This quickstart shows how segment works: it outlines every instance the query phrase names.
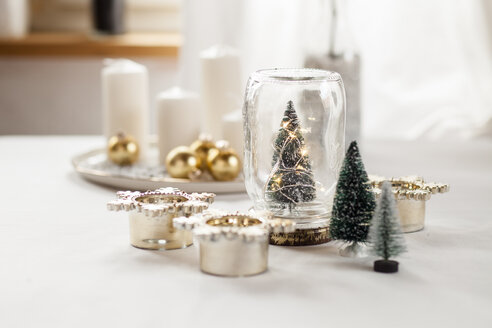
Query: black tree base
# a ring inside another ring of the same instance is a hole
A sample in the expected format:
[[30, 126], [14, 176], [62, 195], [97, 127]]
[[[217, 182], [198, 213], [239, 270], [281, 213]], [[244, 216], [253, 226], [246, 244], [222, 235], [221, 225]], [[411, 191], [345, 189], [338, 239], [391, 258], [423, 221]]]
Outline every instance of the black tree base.
[[398, 272], [398, 264], [400, 264], [396, 261], [390, 260], [378, 260], [374, 262], [374, 271], [384, 273], [393, 273]]

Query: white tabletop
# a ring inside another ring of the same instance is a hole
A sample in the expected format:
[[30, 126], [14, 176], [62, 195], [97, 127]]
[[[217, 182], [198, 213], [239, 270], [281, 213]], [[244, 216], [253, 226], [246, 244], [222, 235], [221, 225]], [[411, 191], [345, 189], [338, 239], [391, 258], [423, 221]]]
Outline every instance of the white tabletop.
[[[213, 325], [219, 327], [410, 327], [492, 327], [492, 140], [457, 143], [366, 141], [361, 146], [367, 170], [371, 173], [388, 176], [418, 174], [430, 181], [450, 183], [452, 192], [435, 196], [427, 203], [426, 230], [405, 235], [409, 252], [399, 258], [401, 272], [389, 275], [372, 272], [372, 258], [354, 259], [339, 257], [337, 248], [331, 244], [308, 247], [270, 247], [269, 270], [261, 275], [244, 278], [221, 278], [199, 272], [197, 248], [160, 252], [140, 250], [129, 246], [127, 214], [106, 211], [106, 202], [114, 198], [114, 190], [92, 184], [78, 177], [71, 167], [70, 158], [79, 153], [101, 145], [103, 139], [95, 137], [0, 137], [0, 202], [2, 210], [0, 220], [0, 327], [196, 327]], [[234, 210], [246, 210], [252, 205], [245, 194], [218, 196], [213, 207]]]

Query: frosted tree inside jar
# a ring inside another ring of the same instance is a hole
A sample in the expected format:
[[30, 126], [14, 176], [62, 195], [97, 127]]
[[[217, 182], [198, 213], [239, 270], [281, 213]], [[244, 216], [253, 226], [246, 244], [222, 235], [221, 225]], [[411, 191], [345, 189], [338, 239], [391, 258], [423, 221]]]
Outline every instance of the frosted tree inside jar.
[[274, 144], [273, 167], [267, 182], [266, 196], [273, 201], [286, 204], [291, 210], [297, 203], [312, 201], [316, 196], [315, 182], [313, 176], [311, 165], [300, 129], [298, 117], [293, 106], [293, 102], [289, 100], [281, 125], [279, 132]]
[[255, 212], [268, 211], [278, 218], [295, 220], [297, 228], [296, 232], [272, 237], [270, 241], [276, 244], [293, 245], [314, 244], [328, 241], [328, 225], [338, 173], [342, 162], [344, 150], [345, 106], [345, 95], [342, 80], [338, 73], [320, 70], [304, 69], [269, 69], [253, 73], [248, 82], [243, 112], [244, 118], [245, 143], [244, 172], [247, 191], [254, 204]]

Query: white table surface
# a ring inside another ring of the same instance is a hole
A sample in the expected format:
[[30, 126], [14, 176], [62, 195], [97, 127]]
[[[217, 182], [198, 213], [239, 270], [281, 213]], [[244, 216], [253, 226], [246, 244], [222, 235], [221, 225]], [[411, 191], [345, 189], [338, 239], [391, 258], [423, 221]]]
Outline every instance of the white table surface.
[[[434, 195], [427, 205], [426, 227], [423, 231], [405, 235], [409, 252], [399, 258], [401, 272], [390, 275], [372, 272], [372, 258], [352, 259], [340, 257], [334, 244], [306, 247], [270, 247], [269, 270], [261, 275], [244, 278], [220, 278], [199, 272], [196, 247], [166, 252], [144, 251], [129, 246], [127, 214], [106, 211], [106, 202], [114, 198], [114, 190], [92, 184], [78, 177], [71, 167], [70, 157], [103, 144], [100, 137], [0, 137], [0, 264], [0, 327], [199, 327], [203, 326], [236, 327], [492, 327], [492, 140], [457, 143], [366, 141], [361, 146], [366, 167], [370, 173], [391, 176], [418, 174], [432, 181], [451, 183], [451, 193]], [[235, 210], [246, 210], [252, 205], [245, 194], [218, 196], [213, 207]]]

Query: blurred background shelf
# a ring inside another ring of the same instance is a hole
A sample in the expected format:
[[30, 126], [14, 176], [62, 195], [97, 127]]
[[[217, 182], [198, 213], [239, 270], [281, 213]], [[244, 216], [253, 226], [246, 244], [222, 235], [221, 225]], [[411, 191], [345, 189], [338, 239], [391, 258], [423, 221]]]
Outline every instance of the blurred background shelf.
[[138, 56], [159, 57], [163, 56], [170, 57], [176, 57], [182, 42], [181, 34], [174, 32], [150, 33], [132, 33], [120, 35], [102, 36], [79, 33], [58, 33], [33, 33], [21, 39], [0, 39], [0, 56], [108, 56], [129, 57]]

